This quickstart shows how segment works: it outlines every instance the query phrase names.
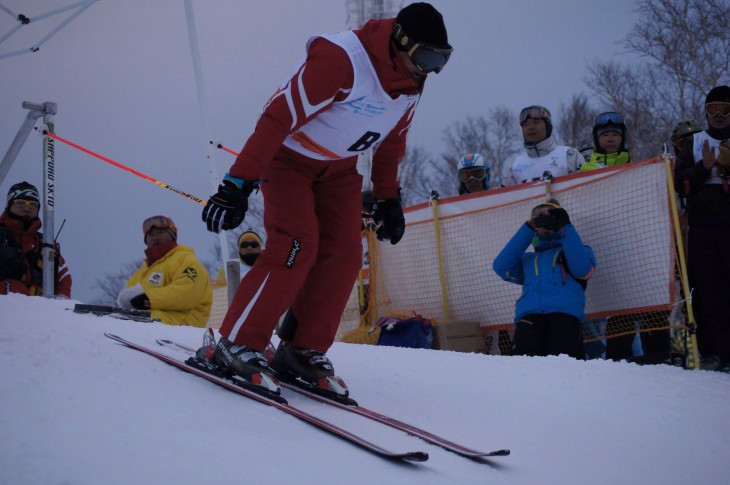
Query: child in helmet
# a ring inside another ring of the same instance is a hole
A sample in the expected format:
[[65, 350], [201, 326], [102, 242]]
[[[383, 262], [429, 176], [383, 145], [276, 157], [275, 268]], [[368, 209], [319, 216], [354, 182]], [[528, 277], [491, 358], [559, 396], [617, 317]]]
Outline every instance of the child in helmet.
[[630, 162], [631, 158], [626, 146], [627, 132], [623, 117], [619, 113], [613, 112], [606, 112], [598, 115], [592, 131], [595, 149], [590, 158], [579, 170], [581, 172], [625, 164]]
[[674, 147], [675, 155], [678, 155], [683, 145], [686, 138], [695, 133], [701, 133], [704, 129], [703, 127], [697, 120], [691, 119], [678, 122], [674, 127], [671, 136], [671, 141]]
[[490, 187], [490, 167], [488, 162], [478, 153], [470, 153], [462, 157], [457, 166], [457, 175], [459, 183], [459, 194], [472, 193], [488, 190]]

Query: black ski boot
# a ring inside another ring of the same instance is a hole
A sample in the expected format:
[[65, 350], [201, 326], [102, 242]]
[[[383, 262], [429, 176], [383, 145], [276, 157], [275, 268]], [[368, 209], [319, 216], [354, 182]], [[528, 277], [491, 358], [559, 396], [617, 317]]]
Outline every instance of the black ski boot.
[[213, 358], [215, 363], [224, 369], [228, 369], [238, 375], [243, 377], [248, 378], [253, 374], [268, 372], [268, 362], [263, 354], [248, 347], [236, 344], [227, 339], [222, 337], [216, 345]]
[[332, 364], [328, 358], [322, 352], [294, 347], [285, 341], [281, 341], [275, 353], [271, 366], [279, 375], [286, 376], [298, 377], [306, 381], [317, 383], [320, 379], [334, 376], [334, 369]]
[[281, 381], [296, 386], [309, 392], [346, 405], [358, 405], [355, 401], [349, 397], [349, 391], [344, 381], [334, 374], [334, 369], [332, 363], [322, 352], [295, 347], [282, 339], [274, 356], [271, 366]]

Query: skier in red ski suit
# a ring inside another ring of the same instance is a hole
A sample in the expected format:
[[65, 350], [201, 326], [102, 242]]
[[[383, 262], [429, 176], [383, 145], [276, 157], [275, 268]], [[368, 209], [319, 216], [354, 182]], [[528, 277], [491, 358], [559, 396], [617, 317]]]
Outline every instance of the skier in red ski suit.
[[369, 20], [361, 29], [309, 38], [305, 58], [290, 78], [268, 101], [253, 133], [203, 212], [208, 231], [232, 230], [242, 222], [252, 190], [263, 190], [267, 247], [239, 286], [222, 325], [214, 358], [217, 363], [245, 376], [266, 370], [268, 364], [262, 354], [281, 315], [288, 310], [285, 326], [292, 329], [279, 346], [271, 367], [312, 380], [334, 375], [331, 363], [324, 355], [332, 343], [362, 261], [361, 230], [361, 198], [362, 178], [356, 169], [357, 155], [373, 149], [372, 176], [375, 220], [380, 222], [378, 238], [396, 244], [404, 234], [405, 224], [399, 196], [398, 164], [406, 152], [406, 136], [428, 72], [440, 72], [452, 51], [441, 14], [428, 3], [416, 3], [403, 8], [395, 19]]

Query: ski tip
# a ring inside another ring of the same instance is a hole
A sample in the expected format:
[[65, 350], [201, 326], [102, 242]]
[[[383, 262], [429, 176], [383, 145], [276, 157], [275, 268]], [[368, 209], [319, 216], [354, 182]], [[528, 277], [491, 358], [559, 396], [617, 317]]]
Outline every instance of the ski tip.
[[405, 453], [398, 458], [409, 461], [420, 462], [424, 462], [429, 459], [429, 455], [425, 452], [418, 451], [414, 452]]
[[508, 449], [504, 449], [500, 450], [494, 451], [484, 455], [485, 456], [507, 456], [511, 454], [511, 451]]

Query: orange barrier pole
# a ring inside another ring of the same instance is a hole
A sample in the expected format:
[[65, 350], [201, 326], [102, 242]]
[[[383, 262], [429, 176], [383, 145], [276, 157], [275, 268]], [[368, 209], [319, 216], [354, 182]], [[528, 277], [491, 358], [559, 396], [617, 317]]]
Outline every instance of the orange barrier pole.
[[158, 186], [172, 191], [204, 206], [207, 205], [207, 202], [181, 190], [175, 188], [169, 185], [111, 159], [70, 141], [61, 137], [44, 129], [43, 134], [97, 158], [108, 163], [131, 173], [137, 176], [153, 183]]

